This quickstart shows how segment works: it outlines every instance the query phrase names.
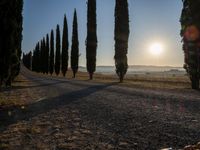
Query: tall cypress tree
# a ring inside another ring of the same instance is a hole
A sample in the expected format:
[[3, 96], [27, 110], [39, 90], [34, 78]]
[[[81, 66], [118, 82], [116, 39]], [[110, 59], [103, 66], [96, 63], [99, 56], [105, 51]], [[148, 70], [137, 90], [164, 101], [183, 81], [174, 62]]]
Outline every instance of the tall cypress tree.
[[39, 68], [40, 71], [38, 72], [42, 73], [43, 71], [43, 40], [40, 40], [40, 54], [39, 58], [40, 62], [39, 60], [40, 65]]
[[[185, 62], [184, 67], [186, 70], [190, 78], [193, 90], [194, 89], [199, 89], [200, 68], [200, 50], [199, 52], [200, 47], [199, 42], [200, 44], [199, 30], [200, 32], [200, 10], [199, 8], [200, 4], [200, 0], [194, 0], [196, 1], [188, 0], [182, 0], [183, 2], [183, 8], [181, 17], [180, 21], [182, 26], [181, 33], [182, 38], [183, 36], [183, 49], [185, 58]], [[193, 32], [193, 35], [191, 36], [189, 29], [190, 30]], [[195, 33], [198, 36], [194, 37]]]
[[64, 15], [63, 29], [62, 42], [62, 72], [63, 76], [65, 76], [68, 69], [68, 58], [69, 60], [68, 51], [69, 44], [68, 41], [68, 28], [66, 15]]
[[33, 52], [32, 63], [32, 70], [38, 72], [39, 72], [39, 71], [40, 62], [39, 64], [40, 60], [39, 61], [40, 54], [40, 50], [39, 46], [40, 48], [39, 41], [36, 45], [36, 46]]
[[15, 9], [16, 11], [12, 13], [15, 14], [16, 23], [17, 23], [15, 31], [16, 31], [15, 34], [15, 47], [13, 51], [13, 54], [11, 58], [12, 63], [11, 72], [11, 77], [12, 75], [11, 80], [13, 81], [15, 77], [19, 74], [20, 70], [20, 62], [22, 50], [21, 49], [22, 35], [22, 31], [23, 27], [22, 29], [23, 19], [22, 13], [23, 7], [23, 0], [19, 0], [14, 2], [16, 3], [15, 6], [16, 6]]
[[123, 83], [124, 76], [126, 73], [128, 68], [127, 59], [128, 44], [129, 32], [129, 17], [128, 8], [128, 4], [127, 0], [116, 0], [115, 13], [115, 32], [114, 30], [115, 35], [114, 40], [115, 38], [115, 54], [114, 58], [115, 60], [116, 72], [119, 77], [121, 83], [122, 81]]
[[57, 25], [56, 32], [56, 49], [55, 64], [55, 71], [56, 75], [59, 75], [60, 71], [60, 63], [61, 65], [60, 60], [60, 48], [61, 50], [60, 41], [60, 30], [59, 25]]
[[36, 48], [36, 72], [40, 72], [40, 64], [41, 66], [40, 61], [40, 42], [38, 42]]
[[33, 50], [32, 63], [32, 71], [36, 71], [36, 50], [37, 44], [34, 50]]
[[76, 8], [74, 11], [73, 26], [72, 39], [71, 54], [71, 66], [73, 73], [73, 74], [74, 79], [78, 70], [79, 53], [79, 48], [78, 33], [78, 28], [77, 17]]
[[0, 16], [1, 20], [0, 27], [1, 28], [0, 41], [0, 86], [2, 86], [3, 82], [7, 84], [5, 85], [11, 86], [11, 83], [14, 78], [18, 75], [20, 67], [19, 63], [21, 52], [22, 31], [22, 14], [23, 0], [17, 0], [19, 1], [13, 0], [7, 1], [3, 0], [5, 1], [1, 1], [0, 10]]
[[46, 69], [45, 65], [46, 67], [45, 63], [46, 64], [45, 56], [46, 57], [45, 55], [46, 51], [45, 41], [45, 37], [43, 37], [42, 41], [41, 44], [42, 42], [41, 47], [41, 63], [42, 69], [42, 73], [45, 74], [46, 70], [45, 72]]
[[28, 68], [30, 71], [31, 69], [32, 55], [32, 54], [31, 50], [29, 53], [25, 54], [23, 52], [23, 63], [27, 69]]
[[96, 59], [97, 41], [97, 33], [96, 14], [96, 0], [88, 0], [87, 7], [87, 30], [86, 47], [86, 52], [87, 66], [87, 70], [89, 74], [91, 80], [93, 79], [93, 75], [96, 69]]
[[49, 72], [49, 36], [47, 33], [46, 38], [45, 51], [45, 73], [48, 74]]
[[54, 70], [54, 33], [52, 29], [51, 31], [50, 44], [50, 60], [49, 71], [51, 75], [53, 74]]

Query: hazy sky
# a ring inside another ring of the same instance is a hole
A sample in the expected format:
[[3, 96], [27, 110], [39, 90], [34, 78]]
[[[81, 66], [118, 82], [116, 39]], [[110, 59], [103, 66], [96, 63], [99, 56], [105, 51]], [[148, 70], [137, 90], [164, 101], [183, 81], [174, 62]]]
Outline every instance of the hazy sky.
[[[128, 61], [129, 65], [158, 65], [183, 66], [183, 55], [180, 34], [180, 25], [179, 20], [181, 12], [182, 6], [181, 0], [129, 0], [130, 28], [130, 32], [128, 56]], [[66, 13], [68, 21], [70, 48], [71, 46], [71, 38], [73, 15], [74, 8], [77, 9], [79, 32], [80, 52], [80, 65], [84, 67], [86, 63], [85, 58], [85, 41], [86, 37], [87, 9], [86, 0], [24, 0], [24, 18], [23, 43], [22, 47], [24, 52], [27, 52], [33, 49], [39, 40], [53, 29], [55, 30], [57, 24], [61, 25], [61, 30], [62, 32], [63, 18], [65, 13]], [[97, 65], [114, 65], [114, 14], [115, 0], [97, 0], [97, 26], [98, 38], [97, 61]], [[163, 52], [158, 56], [153, 55], [149, 52], [150, 46], [154, 43], [160, 43], [163, 47]]]

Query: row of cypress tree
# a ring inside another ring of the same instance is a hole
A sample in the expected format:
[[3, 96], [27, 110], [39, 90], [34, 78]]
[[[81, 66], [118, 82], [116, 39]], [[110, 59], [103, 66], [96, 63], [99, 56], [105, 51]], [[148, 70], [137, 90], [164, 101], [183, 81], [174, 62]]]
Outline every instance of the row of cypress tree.
[[183, 36], [183, 48], [185, 60], [184, 68], [185, 68], [190, 78], [193, 90], [194, 89], [199, 89], [200, 69], [200, 10], [199, 8], [200, 4], [200, 0], [182, 0], [183, 2], [183, 8], [181, 17], [180, 21], [182, 26], [181, 33], [182, 38]]
[[[39, 42], [36, 45], [34, 50], [33, 51], [33, 57], [30, 52], [28, 54], [24, 54], [23, 61], [24, 65], [28, 68], [31, 69], [36, 72], [40, 72], [46, 74], [50, 73], [51, 75], [55, 72], [57, 76], [61, 71], [64, 77], [66, 74], [68, 70], [69, 53], [68, 51], [69, 47], [68, 34], [68, 29], [67, 18], [65, 14], [64, 16], [63, 27], [62, 42], [62, 46], [61, 43], [61, 38], [60, 29], [59, 25], [57, 25], [56, 30], [56, 38], [54, 41], [54, 32], [52, 29], [50, 35], [50, 39], [48, 34]], [[76, 74], [78, 69], [79, 53], [78, 29], [77, 15], [76, 10], [74, 10], [73, 27], [72, 36], [71, 57], [71, 67], [73, 72], [73, 76], [74, 78]], [[55, 44], [54, 46], [54, 42], [55, 40]]]
[[30, 71], [31, 69], [32, 63], [33, 62], [29, 60], [32, 60], [32, 52], [30, 52], [26, 54], [23, 53], [23, 60], [22, 60], [25, 67], [26, 65], [26, 69], [27, 67]]
[[[22, 31], [22, 25], [23, 19], [22, 14], [23, 4], [23, 0], [2, 0], [0, 3], [1, 32], [0, 37], [0, 87], [4, 84], [10, 86], [15, 77], [19, 74], [20, 66]], [[60, 71], [61, 61], [62, 65], [61, 69], [64, 77], [68, 68], [68, 45], [69, 47], [68, 38], [67, 20], [65, 15], [64, 22], [62, 44], [62, 61], [61, 60], [60, 49], [60, 34], [59, 25], [57, 25], [56, 34], [56, 55], [54, 59], [54, 33], [52, 29], [49, 44], [49, 34], [46, 35], [46, 39], [44, 38], [39, 42], [36, 45], [33, 55], [30, 53], [23, 55], [23, 61], [25, 65], [35, 71], [52, 74], [55, 71], [58, 75]], [[192, 1], [194, 0], [183, 0], [183, 8], [180, 21], [182, 26], [181, 35], [183, 38], [183, 49], [185, 57], [185, 62], [184, 66], [190, 77], [193, 89], [199, 89], [200, 69], [200, 39], [198, 34], [198, 39], [190, 40], [184, 35], [187, 31], [188, 27], [194, 27], [199, 35], [200, 26], [200, 9], [199, 11], [200, 0]], [[122, 82], [125, 74], [126, 74], [128, 66], [127, 61], [128, 39], [129, 35], [129, 23], [128, 4], [127, 0], [116, 0], [115, 13], [115, 57], [116, 72]], [[97, 29], [96, 20], [96, 0], [88, 0], [88, 9], [87, 16], [88, 20], [87, 25], [86, 53], [87, 63], [87, 70], [90, 76], [92, 80], [96, 67], [96, 58], [97, 40], [96, 27]], [[71, 67], [74, 73], [74, 78], [78, 68], [78, 59], [79, 55], [78, 42], [77, 17], [74, 11], [73, 31], [71, 53]]]
[[[68, 41], [68, 35], [67, 20], [65, 15], [64, 20], [63, 30], [62, 45], [62, 56], [60, 53], [60, 32], [59, 25], [57, 25], [56, 34], [56, 47], [55, 62], [54, 66], [54, 39], [53, 30], [51, 31], [50, 44], [50, 58], [49, 55], [49, 45], [48, 40], [49, 42], [48, 34], [46, 37], [46, 42], [44, 38], [37, 44], [33, 53], [32, 64], [32, 70], [34, 71], [46, 73], [50, 72], [51, 75], [54, 71], [54, 69], [57, 76], [60, 72], [60, 65], [61, 67], [63, 76], [65, 76], [68, 68], [68, 58], [69, 60], [68, 51], [69, 44]], [[126, 73], [128, 68], [127, 57], [128, 46], [129, 30], [129, 21], [128, 4], [127, 0], [116, 0], [115, 13], [115, 56], [114, 56], [116, 68], [116, 72], [119, 77], [121, 83], [122, 82]], [[87, 5], [87, 26], [86, 49], [86, 64], [90, 79], [93, 79], [93, 75], [96, 69], [97, 40], [97, 34], [96, 11], [96, 0], [88, 0]], [[78, 47], [79, 43], [78, 41], [77, 18], [76, 11], [74, 12], [73, 31], [72, 37], [71, 56], [71, 67], [75, 78], [78, 68], [79, 49]]]
[[0, 24], [0, 30], [1, 28], [0, 37], [0, 87], [5, 86], [3, 85], [10, 86], [12, 82], [19, 73], [20, 69], [21, 46], [22, 36], [22, 27], [23, 19], [22, 14], [23, 4], [23, 0], [1, 0], [0, 3], [0, 19], [1, 17]]
[[[114, 37], [115, 41], [115, 54], [114, 58], [115, 60], [116, 72], [119, 78], [120, 82], [123, 82], [123, 80], [128, 68], [127, 57], [128, 48], [129, 30], [129, 20], [128, 1], [126, 0], [116, 0], [115, 11], [115, 29], [114, 33], [115, 33]], [[96, 16], [96, 0], [88, 0], [87, 19], [87, 29], [86, 48], [87, 68], [88, 74], [89, 72], [90, 79], [93, 79], [93, 73], [95, 72], [96, 68], [96, 60], [97, 38], [97, 34], [96, 29], [97, 31]]]

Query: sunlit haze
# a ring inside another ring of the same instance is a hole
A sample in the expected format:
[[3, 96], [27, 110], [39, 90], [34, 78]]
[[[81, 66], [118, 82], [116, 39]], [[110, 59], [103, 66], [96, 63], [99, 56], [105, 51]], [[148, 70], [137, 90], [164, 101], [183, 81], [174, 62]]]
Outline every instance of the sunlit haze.
[[[180, 25], [179, 21], [182, 7], [182, 2], [179, 0], [129, 0], [130, 35], [129, 40], [128, 61], [129, 65], [151, 65], [174, 66], [183, 66], [183, 56], [180, 33]], [[80, 54], [80, 66], [86, 66], [85, 43], [86, 36], [87, 10], [86, 0], [24, 0], [24, 13], [23, 47], [23, 51], [27, 52], [34, 49], [35, 45], [39, 40], [53, 29], [55, 30], [57, 24], [61, 25], [61, 30], [62, 32], [63, 18], [64, 14], [66, 14], [68, 20], [69, 36], [69, 41], [71, 46], [71, 38], [73, 14], [74, 7], [77, 9], [79, 32]], [[115, 0], [97, 0], [97, 28], [98, 38], [97, 61], [97, 65], [114, 65], [114, 14]], [[149, 54], [150, 47], [157, 41], [161, 41], [163, 45], [159, 48], [158, 45], [154, 48], [153, 53]], [[159, 64], [157, 59], [155, 62], [155, 56], [159, 54]], [[164, 46], [164, 49], [160, 48]]]
[[154, 43], [150, 45], [149, 51], [152, 55], [157, 56], [161, 55], [161, 54], [163, 51], [163, 45], [160, 43]]

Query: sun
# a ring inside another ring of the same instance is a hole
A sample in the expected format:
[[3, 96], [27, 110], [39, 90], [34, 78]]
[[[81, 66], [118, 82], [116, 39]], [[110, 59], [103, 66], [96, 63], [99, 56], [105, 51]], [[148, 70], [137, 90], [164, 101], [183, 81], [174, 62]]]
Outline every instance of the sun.
[[157, 56], [161, 55], [161, 54], [163, 51], [163, 45], [160, 43], [154, 43], [150, 45], [149, 51], [152, 55]]

